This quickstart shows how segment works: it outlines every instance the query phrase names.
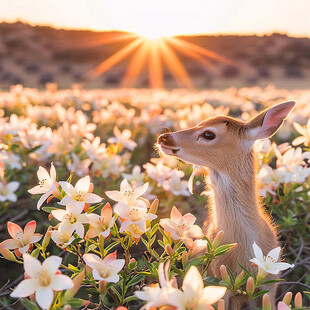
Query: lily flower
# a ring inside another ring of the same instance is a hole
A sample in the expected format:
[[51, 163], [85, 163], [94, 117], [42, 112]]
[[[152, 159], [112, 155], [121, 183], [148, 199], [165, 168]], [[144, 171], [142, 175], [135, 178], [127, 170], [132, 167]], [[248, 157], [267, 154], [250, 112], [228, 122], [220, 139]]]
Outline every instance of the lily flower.
[[196, 221], [196, 217], [189, 213], [187, 213], [183, 217], [176, 207], [173, 207], [171, 211], [171, 219], [161, 219], [160, 224], [171, 236], [172, 240], [180, 240], [180, 239], [184, 241], [189, 238], [191, 239], [196, 238], [200, 239], [204, 236], [202, 230], [198, 225], [194, 225], [195, 221]]
[[207, 310], [215, 309], [211, 306], [217, 302], [225, 295], [227, 288], [220, 286], [210, 286], [204, 287], [204, 285], [202, 277], [196, 266], [191, 266], [184, 278], [182, 287], [182, 291], [180, 290], [170, 295], [170, 304], [177, 307], [178, 310]]
[[280, 246], [276, 248], [271, 250], [267, 255], [268, 256], [264, 256], [262, 251], [260, 247], [254, 242], [253, 245], [253, 249], [255, 256], [255, 258], [251, 259], [250, 262], [251, 262], [258, 266], [258, 278], [263, 279], [269, 274], [273, 274], [276, 275], [281, 271], [285, 270], [289, 268], [293, 268], [295, 264], [290, 264], [283, 262], [278, 262], [281, 250]]
[[109, 237], [111, 233], [111, 228], [114, 224], [115, 222], [115, 218], [113, 217], [113, 213], [112, 208], [108, 202], [102, 209], [101, 212], [100, 216], [96, 214], [90, 214], [86, 215], [88, 222], [90, 225], [89, 230], [88, 230], [86, 235], [86, 239], [90, 239], [98, 236], [101, 235], [105, 238]]
[[84, 238], [84, 228], [83, 224], [88, 223], [87, 218], [85, 214], [80, 214], [83, 210], [83, 205], [81, 206], [72, 206], [68, 205], [67, 207], [66, 205], [66, 210], [60, 209], [56, 210], [52, 210], [51, 214], [59, 221], [63, 223], [70, 223], [72, 226], [72, 228], [80, 238]]
[[74, 229], [71, 223], [65, 222], [66, 223], [62, 223], [59, 225], [57, 230], [53, 230], [51, 234], [51, 239], [57, 244], [64, 248], [72, 243], [74, 240], [75, 239], [73, 235]]
[[127, 129], [121, 132], [117, 127], [118, 126], [114, 126], [113, 131], [114, 137], [110, 137], [108, 140], [108, 143], [117, 144], [119, 143], [120, 144], [125, 148], [132, 151], [137, 145], [137, 143], [130, 139], [131, 135], [131, 131]]
[[32, 244], [39, 241], [42, 237], [43, 234], [35, 233], [36, 225], [36, 221], [32, 220], [25, 225], [24, 232], [20, 226], [12, 222], [7, 222], [7, 228], [10, 235], [13, 239], [8, 239], [0, 243], [0, 249], [6, 249], [13, 250], [18, 257], [25, 253], [30, 249], [32, 249]]
[[142, 205], [145, 203], [141, 200], [139, 200], [139, 197], [143, 195], [147, 190], [150, 183], [146, 183], [141, 186], [134, 188], [129, 184], [126, 178], [124, 179], [123, 179], [120, 185], [120, 191], [115, 190], [111, 191], [107, 191], [106, 194], [109, 198], [115, 201], [124, 203], [128, 205], [134, 206], [138, 205]]
[[23, 298], [31, 295], [35, 293], [35, 297], [38, 304], [42, 309], [48, 309], [51, 305], [53, 301], [54, 297], [54, 291], [58, 291], [70, 289], [73, 287], [73, 282], [70, 277], [60, 274], [58, 270], [62, 260], [59, 256], [50, 256], [41, 264], [39, 260], [35, 258], [28, 254], [23, 254], [24, 263], [24, 267], [27, 278], [20, 282], [11, 294], [10, 296], [16, 298]]
[[117, 259], [116, 251], [106, 256], [103, 260], [97, 255], [88, 253], [83, 255], [83, 259], [88, 266], [93, 269], [92, 273], [95, 280], [102, 280], [106, 282], [116, 283], [119, 281], [119, 277], [118, 272], [120, 272], [124, 266], [126, 260], [122, 259]]
[[159, 284], [153, 284], [150, 286], [145, 286], [142, 291], [135, 291], [135, 295], [140, 299], [147, 302], [140, 310], [147, 310], [164, 306], [170, 305], [170, 296], [174, 293], [178, 291], [177, 287], [177, 283], [175, 277], [169, 280], [168, 273], [170, 265], [170, 260], [166, 264], [160, 263], [158, 268], [158, 272]]
[[49, 202], [53, 197], [57, 198], [61, 198], [62, 196], [58, 188], [59, 185], [56, 181], [56, 170], [52, 162], [51, 164], [50, 173], [44, 168], [40, 166], [38, 170], [37, 175], [39, 179], [39, 185], [36, 186], [29, 190], [28, 191], [29, 193], [34, 195], [37, 194], [43, 194], [40, 198], [37, 203], [37, 208], [40, 209], [40, 208], [46, 199]]
[[69, 183], [64, 181], [60, 181], [59, 183], [64, 191], [65, 191], [66, 195], [59, 203], [61, 205], [71, 205], [72, 207], [76, 207], [83, 206], [83, 208], [85, 204], [92, 203], [98, 203], [102, 201], [101, 197], [95, 194], [91, 193], [93, 186], [90, 182], [90, 178], [89, 176], [85, 176], [78, 181], [74, 187]]
[[307, 147], [309, 147], [310, 145], [310, 118], [305, 126], [302, 126], [299, 124], [295, 122], [293, 123], [294, 127], [299, 134], [301, 134], [302, 135], [298, 137], [293, 140], [292, 145], [295, 146], [302, 144], [303, 144]]
[[13, 181], [8, 183], [4, 180], [5, 181], [0, 182], [0, 202], [9, 201], [15, 202], [17, 201], [17, 197], [15, 193], [15, 191], [19, 188], [20, 184], [19, 182]]

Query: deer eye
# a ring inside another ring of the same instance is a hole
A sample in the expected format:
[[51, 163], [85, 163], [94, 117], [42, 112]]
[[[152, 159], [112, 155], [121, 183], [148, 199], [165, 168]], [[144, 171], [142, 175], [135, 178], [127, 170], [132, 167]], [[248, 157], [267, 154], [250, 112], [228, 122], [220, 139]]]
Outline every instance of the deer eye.
[[216, 136], [215, 133], [214, 133], [210, 131], [206, 131], [205, 133], [204, 131], [203, 137], [208, 140], [212, 140], [215, 139]]

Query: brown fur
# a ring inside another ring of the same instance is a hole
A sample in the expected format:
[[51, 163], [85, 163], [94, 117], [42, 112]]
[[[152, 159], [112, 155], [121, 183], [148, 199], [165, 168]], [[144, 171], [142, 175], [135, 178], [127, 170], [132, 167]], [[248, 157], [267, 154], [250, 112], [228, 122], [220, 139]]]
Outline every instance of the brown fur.
[[[256, 165], [252, 145], [257, 136], [270, 136], [278, 130], [287, 115], [293, 107], [295, 103], [287, 102], [273, 107], [264, 111], [249, 122], [245, 122], [226, 116], [217, 116], [209, 119], [192, 128], [172, 133], [167, 133], [159, 137], [158, 142], [165, 154], [174, 156], [187, 162], [209, 168], [212, 186], [215, 194], [211, 204], [208, 218], [206, 223], [207, 235], [212, 239], [218, 231], [224, 230], [223, 244], [238, 243], [238, 247], [215, 260], [211, 267], [211, 273], [219, 278], [219, 267], [223, 264], [230, 267], [235, 274], [241, 271], [237, 261], [255, 273], [258, 269], [252, 266], [249, 260], [254, 257], [252, 246], [255, 241], [266, 255], [270, 250], [279, 246], [276, 229], [272, 220], [266, 213], [259, 200], [256, 182]], [[207, 129], [216, 133], [216, 140], [206, 140], [203, 136]], [[269, 288], [271, 292], [271, 298], [274, 299], [276, 286], [272, 284]], [[230, 304], [227, 309], [233, 309], [234, 305]]]

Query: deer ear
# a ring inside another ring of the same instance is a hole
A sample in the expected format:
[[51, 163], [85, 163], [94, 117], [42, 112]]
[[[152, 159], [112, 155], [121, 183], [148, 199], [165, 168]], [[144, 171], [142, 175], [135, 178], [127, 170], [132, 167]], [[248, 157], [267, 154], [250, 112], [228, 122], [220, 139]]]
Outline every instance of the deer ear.
[[246, 126], [246, 135], [249, 140], [264, 139], [269, 137], [276, 133], [279, 128], [280, 128], [284, 121], [295, 106], [296, 102], [294, 101], [290, 101], [281, 103], [271, 107], [263, 111], [251, 120], [250, 120]]

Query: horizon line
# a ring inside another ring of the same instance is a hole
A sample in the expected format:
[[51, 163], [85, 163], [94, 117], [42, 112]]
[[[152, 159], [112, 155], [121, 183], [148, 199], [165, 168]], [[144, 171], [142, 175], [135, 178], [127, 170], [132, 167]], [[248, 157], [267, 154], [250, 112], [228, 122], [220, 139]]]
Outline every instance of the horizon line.
[[[13, 24], [20, 23], [28, 25], [32, 27], [48, 27], [52, 28], [56, 30], [75, 31], [87, 31], [99, 33], [106, 32], [120, 32], [137, 34], [137, 33], [120, 29], [100, 29], [83, 27], [79, 28], [74, 27], [57, 25], [50, 23], [33, 23], [24, 19], [20, 18], [12, 20], [8, 20], [4, 18], [0, 20], [0, 24], [6, 23], [9, 24]], [[249, 33], [243, 32], [237, 32], [233, 33], [225, 32], [192, 33], [182, 34], [178, 34], [167, 36], [168, 37], [173, 37], [184, 36], [182, 37], [191, 36], [259, 36], [257, 37], [270, 36], [275, 34], [284, 35], [289, 37], [298, 38], [305, 38], [310, 39], [310, 35], [304, 34], [294, 34], [287, 32], [282, 32], [275, 29], [269, 32], [247, 32]]]

